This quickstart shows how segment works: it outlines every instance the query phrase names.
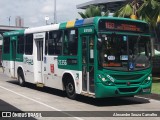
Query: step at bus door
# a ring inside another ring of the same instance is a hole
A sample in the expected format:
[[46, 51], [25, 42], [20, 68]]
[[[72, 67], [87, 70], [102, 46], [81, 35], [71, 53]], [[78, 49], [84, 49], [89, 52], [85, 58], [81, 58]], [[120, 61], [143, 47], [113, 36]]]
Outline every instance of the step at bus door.
[[11, 74], [11, 78], [12, 76], [14, 79], [16, 72], [16, 68], [14, 67], [16, 67], [15, 63], [16, 59], [16, 47], [17, 49], [16, 44], [17, 37], [16, 36], [12, 36], [11, 39], [11, 60], [10, 64], [11, 70], [10, 69]]
[[44, 53], [43, 49], [43, 45], [44, 41], [43, 43], [44, 39], [45, 33], [36, 33], [38, 34], [34, 34], [34, 43], [35, 43], [33, 48], [36, 48], [32, 50], [34, 50], [34, 59], [33, 57], [34, 61], [34, 72], [35, 76], [34, 77], [34, 81], [37, 83], [42, 83], [42, 84], [44, 83], [43, 78], [43, 69], [42, 71], [43, 65], [43, 51]]
[[82, 39], [82, 90], [85, 92], [90, 93], [94, 93], [94, 37], [90, 35], [86, 36], [82, 36], [81, 41]]

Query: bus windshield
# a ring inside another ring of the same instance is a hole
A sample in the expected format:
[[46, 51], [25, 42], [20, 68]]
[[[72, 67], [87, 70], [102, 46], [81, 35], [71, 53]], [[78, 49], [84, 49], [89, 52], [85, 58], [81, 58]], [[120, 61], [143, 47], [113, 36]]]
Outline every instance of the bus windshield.
[[150, 67], [151, 51], [150, 41], [150, 37], [144, 36], [126, 35], [108, 34], [101, 34], [99, 40], [101, 40], [102, 44], [102, 45], [99, 52], [100, 52], [100, 62], [99, 60], [101, 67], [109, 69], [119, 70], [126, 71], [130, 71], [146, 69], [149, 67]]

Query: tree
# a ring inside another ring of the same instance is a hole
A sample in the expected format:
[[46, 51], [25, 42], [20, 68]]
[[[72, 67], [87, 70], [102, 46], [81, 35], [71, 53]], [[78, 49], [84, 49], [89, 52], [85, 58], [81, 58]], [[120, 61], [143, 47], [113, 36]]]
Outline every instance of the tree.
[[159, 4], [158, 0], [144, 0], [142, 5], [139, 7], [138, 11], [137, 11], [139, 15], [141, 20], [143, 20], [147, 22], [152, 26], [150, 27], [156, 27], [156, 25], [159, 21], [160, 22], [159, 18], [160, 14], [160, 2]]
[[128, 3], [117, 11], [115, 12], [114, 16], [121, 17], [128, 17], [132, 18], [134, 16], [135, 19], [138, 19], [143, 20], [149, 23], [151, 27], [155, 27], [158, 22], [160, 22], [160, 0], [133, 0], [133, 1]]
[[85, 10], [84, 14], [83, 12], [78, 12], [82, 18], [88, 18], [98, 16], [108, 16], [109, 12], [102, 12], [102, 7], [94, 6], [95, 5], [91, 5]]
[[134, 19], [137, 19], [137, 9], [139, 6], [139, 2], [137, 0], [133, 0], [133, 1], [128, 3], [115, 12], [114, 16], [119, 17], [123, 17], [130, 18], [130, 17]]

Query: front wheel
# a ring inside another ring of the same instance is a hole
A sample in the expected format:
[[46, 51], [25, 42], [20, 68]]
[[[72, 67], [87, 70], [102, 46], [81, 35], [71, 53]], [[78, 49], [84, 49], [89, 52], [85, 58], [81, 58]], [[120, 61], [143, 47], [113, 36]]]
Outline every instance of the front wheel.
[[25, 86], [25, 82], [24, 75], [22, 70], [21, 69], [18, 73], [18, 82], [20, 86], [24, 87]]
[[66, 93], [68, 98], [73, 99], [75, 99], [76, 98], [75, 87], [73, 80], [74, 79], [70, 80], [67, 80], [66, 84], [65, 85]]

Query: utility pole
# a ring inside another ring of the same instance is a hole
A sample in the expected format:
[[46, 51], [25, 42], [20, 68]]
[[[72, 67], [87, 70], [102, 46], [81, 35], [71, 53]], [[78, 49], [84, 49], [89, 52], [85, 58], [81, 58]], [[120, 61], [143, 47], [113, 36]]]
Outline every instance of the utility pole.
[[56, 0], [54, 0], [54, 24], [58, 23], [57, 22], [56, 9]]
[[11, 17], [10, 15], [8, 19], [9, 21], [9, 27], [10, 25]]

